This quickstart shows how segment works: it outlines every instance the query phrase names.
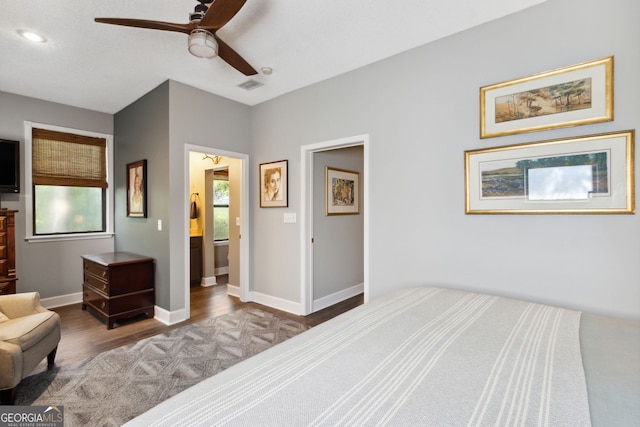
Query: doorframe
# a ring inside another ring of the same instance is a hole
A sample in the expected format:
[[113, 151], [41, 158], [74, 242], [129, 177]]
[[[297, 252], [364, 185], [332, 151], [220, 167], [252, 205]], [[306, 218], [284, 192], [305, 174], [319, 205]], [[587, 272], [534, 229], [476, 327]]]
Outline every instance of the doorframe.
[[[183, 226], [184, 248], [190, 248], [189, 217], [190, 171], [190, 156], [191, 152], [235, 158], [240, 160], [241, 189], [240, 224], [239, 254], [240, 288], [240, 293], [239, 297], [241, 301], [249, 301], [249, 272], [250, 258], [249, 201], [249, 154], [236, 152], [204, 146], [185, 144], [185, 155], [184, 202], [184, 219]], [[189, 251], [185, 250], [183, 262], [184, 267], [185, 299], [185, 311], [186, 319], [190, 319], [190, 262]]]
[[301, 315], [307, 315], [313, 313], [313, 246], [311, 242], [313, 237], [313, 214], [314, 210], [313, 197], [313, 162], [315, 153], [343, 148], [358, 146], [363, 146], [363, 172], [361, 193], [362, 197], [364, 231], [363, 235], [364, 259], [364, 302], [369, 302], [369, 230], [370, 226], [369, 215], [369, 147], [369, 134], [364, 134], [301, 146], [301, 213], [300, 217], [301, 237], [300, 243], [301, 263], [301, 282], [300, 299]]

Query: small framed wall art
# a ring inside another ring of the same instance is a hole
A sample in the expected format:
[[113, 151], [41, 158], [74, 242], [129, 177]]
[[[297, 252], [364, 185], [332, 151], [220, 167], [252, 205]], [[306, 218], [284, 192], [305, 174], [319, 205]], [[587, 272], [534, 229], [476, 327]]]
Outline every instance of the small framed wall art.
[[147, 173], [147, 160], [142, 160], [127, 164], [127, 217], [138, 217], [147, 218], [147, 193], [146, 189]]
[[634, 130], [617, 132], [466, 151], [465, 156], [465, 209], [468, 214], [635, 214], [634, 181]]
[[480, 138], [486, 138], [602, 122], [612, 121], [614, 116], [613, 97], [613, 56], [578, 64], [480, 88]]
[[288, 160], [281, 160], [274, 162], [260, 164], [259, 168], [260, 184], [260, 208], [284, 207], [288, 206]]
[[327, 167], [325, 169], [325, 213], [327, 216], [334, 215], [355, 215], [360, 213], [360, 174], [357, 172]]

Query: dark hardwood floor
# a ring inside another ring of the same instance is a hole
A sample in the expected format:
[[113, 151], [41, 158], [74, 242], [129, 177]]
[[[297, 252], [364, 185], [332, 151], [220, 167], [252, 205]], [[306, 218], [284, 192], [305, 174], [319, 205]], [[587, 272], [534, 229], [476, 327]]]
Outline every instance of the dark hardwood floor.
[[[252, 306], [294, 320], [311, 327], [319, 324], [363, 303], [363, 295], [356, 296], [330, 307], [307, 316], [298, 316], [254, 303], [241, 303], [238, 298], [227, 296], [226, 285], [216, 285], [208, 288], [198, 286], [191, 288], [191, 316], [189, 320], [168, 326], [155, 319], [149, 319], [144, 316], [117, 322], [112, 330], [107, 330], [106, 323], [93, 316], [90, 312], [81, 309], [81, 303], [51, 309], [60, 314], [62, 322], [62, 336], [56, 356], [56, 365], [67, 365], [108, 350], [135, 342], [142, 339], [209, 318], [219, 316], [248, 306]], [[40, 367], [46, 370], [46, 362]]]

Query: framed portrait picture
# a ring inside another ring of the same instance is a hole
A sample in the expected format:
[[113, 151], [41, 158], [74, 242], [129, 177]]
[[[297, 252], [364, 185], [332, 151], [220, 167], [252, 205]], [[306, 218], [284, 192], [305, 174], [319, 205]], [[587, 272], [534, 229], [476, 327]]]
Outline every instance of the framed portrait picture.
[[578, 64], [480, 88], [480, 138], [486, 138], [609, 121], [613, 121], [613, 56]]
[[147, 218], [147, 193], [146, 189], [147, 173], [147, 159], [127, 164], [127, 217], [138, 217]]
[[288, 207], [288, 160], [281, 160], [274, 162], [260, 164], [259, 168], [260, 184], [260, 208]]
[[467, 214], [635, 214], [634, 181], [634, 130], [610, 133], [475, 150], [465, 151], [465, 205]]
[[334, 215], [354, 215], [360, 213], [360, 182], [358, 172], [326, 167], [325, 170], [325, 213], [327, 216]]

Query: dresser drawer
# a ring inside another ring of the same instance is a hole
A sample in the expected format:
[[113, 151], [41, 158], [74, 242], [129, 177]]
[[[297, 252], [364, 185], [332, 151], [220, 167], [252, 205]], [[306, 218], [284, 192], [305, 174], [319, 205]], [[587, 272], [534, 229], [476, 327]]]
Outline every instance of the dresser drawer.
[[8, 264], [6, 259], [0, 259], [0, 277], [4, 277], [8, 276]]
[[109, 283], [89, 273], [85, 272], [84, 277], [84, 283], [89, 286], [93, 287], [94, 289], [99, 291], [105, 294], [105, 296], [110, 296], [110, 288]]
[[84, 271], [92, 274], [106, 281], [109, 281], [109, 268], [100, 264], [95, 263], [90, 261], [84, 260], [83, 265], [84, 263]]
[[89, 286], [83, 285], [83, 303], [89, 305], [98, 310], [107, 316], [111, 316], [139, 309], [143, 307], [154, 306], [154, 289], [143, 291], [135, 292], [117, 297], [107, 297], [102, 295]]
[[105, 315], [108, 315], [110, 311], [109, 304], [109, 298], [103, 296], [98, 293], [89, 286], [83, 285], [83, 304], [89, 305], [101, 312]]
[[4, 232], [7, 231], [7, 217], [5, 216], [0, 216], [0, 232]]
[[15, 280], [10, 280], [12, 281], [0, 281], [0, 295], [16, 294], [15, 284]]

